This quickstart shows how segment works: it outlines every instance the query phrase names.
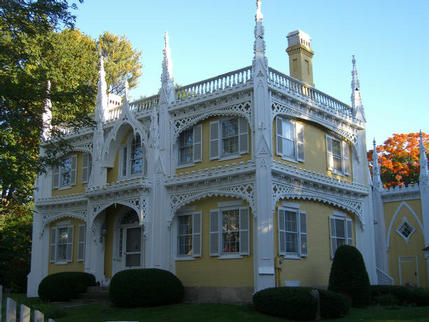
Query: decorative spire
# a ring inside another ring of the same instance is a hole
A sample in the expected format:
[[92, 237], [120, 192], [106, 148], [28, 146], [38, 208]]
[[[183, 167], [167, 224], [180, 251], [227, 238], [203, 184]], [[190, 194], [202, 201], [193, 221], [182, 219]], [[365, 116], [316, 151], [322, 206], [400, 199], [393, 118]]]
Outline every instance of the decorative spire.
[[419, 178], [421, 183], [425, 182], [425, 181], [429, 183], [429, 176], [428, 163], [425, 146], [424, 145], [423, 134], [421, 130], [420, 131], [420, 142], [419, 146], [420, 154], [420, 178]]
[[47, 97], [45, 101], [44, 110], [42, 116], [42, 138], [45, 142], [51, 138], [51, 134], [52, 124], [51, 125], [52, 117], [52, 105], [51, 101], [49, 97], [51, 89], [51, 84], [49, 79], [47, 82], [47, 87], [46, 94], [47, 92]]
[[129, 100], [129, 84], [128, 80], [125, 80], [124, 88], [125, 94], [125, 102], [127, 102], [128, 104]]
[[373, 160], [373, 168], [372, 166], [373, 174], [373, 186], [381, 190], [383, 186], [382, 183], [380, 173], [379, 161], [377, 149], [376, 144], [375, 138], [373, 141], [373, 156], [372, 154]]
[[164, 37], [163, 61], [162, 64], [162, 73], [161, 80], [162, 84], [170, 82], [173, 82], [172, 63], [171, 56], [171, 52], [169, 44], [169, 39], [168, 32], [165, 32]]
[[265, 49], [264, 32], [264, 28], [262, 24], [263, 19], [263, 15], [261, 11], [261, 0], [257, 0], [256, 3], [257, 8], [255, 18], [255, 22], [256, 22], [254, 34], [255, 35], [254, 48], [254, 52], [255, 58], [258, 57], [264, 57], [265, 59]]
[[105, 122], [107, 117], [108, 111], [107, 85], [105, 77], [104, 63], [104, 59], [102, 55], [100, 55], [100, 63], [99, 72], [98, 87], [96, 103], [95, 115], [95, 119], [98, 124]]
[[353, 109], [353, 112], [354, 116], [362, 120], [363, 121], [365, 121], [365, 117], [364, 112], [361, 95], [360, 89], [360, 85], [358, 77], [358, 74], [356, 66], [356, 60], [354, 54], [352, 57], [352, 62], [353, 66], [352, 71], [352, 76], [351, 89], [352, 87], [351, 101]]
[[164, 37], [163, 61], [162, 64], [161, 85], [160, 94], [160, 102], [169, 104], [175, 101], [175, 97], [174, 82], [172, 70], [172, 65], [171, 52], [169, 44], [169, 39], [168, 32], [165, 32]]

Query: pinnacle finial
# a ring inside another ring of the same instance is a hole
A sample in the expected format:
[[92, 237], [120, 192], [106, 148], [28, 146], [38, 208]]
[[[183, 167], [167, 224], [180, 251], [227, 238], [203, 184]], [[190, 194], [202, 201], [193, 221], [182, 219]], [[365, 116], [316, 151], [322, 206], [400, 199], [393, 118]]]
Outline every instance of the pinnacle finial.
[[352, 55], [352, 77], [351, 86], [352, 92], [351, 97], [351, 101], [353, 109], [353, 115], [358, 118], [364, 121], [365, 121], [364, 109], [363, 107], [361, 95], [360, 90], [360, 84], [358, 76], [358, 74], [356, 66], [356, 60], [355, 55]]
[[428, 162], [426, 154], [426, 149], [424, 145], [423, 133], [420, 129], [419, 137], [420, 136], [419, 150], [420, 154], [420, 182], [423, 183], [425, 182], [429, 183], [429, 175]]
[[44, 110], [42, 116], [42, 139], [46, 141], [50, 139], [51, 135], [51, 131], [52, 127], [51, 123], [52, 119], [52, 105], [51, 101], [49, 97], [51, 89], [51, 84], [50, 80], [47, 80], [47, 88], [46, 92], [47, 96], [45, 103]]
[[256, 3], [257, 9], [255, 19], [256, 17], [256, 21], [262, 21], [263, 19], [263, 15], [261, 11], [261, 0], [257, 0]]
[[124, 86], [125, 95], [125, 99], [128, 103], [129, 97], [129, 83], [127, 79], [126, 78]]
[[107, 119], [108, 109], [107, 90], [107, 86], [105, 77], [104, 62], [104, 58], [100, 53], [99, 59], [100, 63], [99, 70], [98, 89], [97, 94], [95, 116], [97, 123], [103, 122]]
[[169, 44], [169, 36], [167, 30], [164, 35], [164, 47], [163, 52], [162, 75], [161, 79], [162, 83], [173, 81], [172, 65], [171, 54], [171, 50]]
[[382, 183], [380, 173], [379, 160], [378, 155], [375, 138], [374, 137], [373, 144], [373, 184], [375, 188], [381, 189], [382, 187]]

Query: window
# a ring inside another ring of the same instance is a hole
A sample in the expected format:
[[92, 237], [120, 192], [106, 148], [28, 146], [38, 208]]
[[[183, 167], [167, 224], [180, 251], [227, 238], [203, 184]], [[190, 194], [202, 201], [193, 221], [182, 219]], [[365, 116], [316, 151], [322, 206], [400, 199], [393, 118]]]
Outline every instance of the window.
[[63, 224], [56, 227], [51, 228], [50, 245], [50, 262], [61, 263], [65, 263], [73, 261], [73, 240], [74, 226]]
[[240, 207], [236, 208], [228, 208], [212, 210], [210, 212], [210, 256], [229, 255], [249, 255], [249, 208], [245, 207]]
[[89, 153], [86, 152], [82, 154], [82, 183], [88, 183], [91, 174], [92, 162], [92, 158], [90, 153]]
[[348, 175], [350, 174], [350, 166], [349, 149], [349, 145], [345, 141], [341, 141], [331, 136], [327, 135], [326, 138], [327, 151], [328, 169], [332, 171], [337, 174], [341, 174]]
[[178, 140], [179, 146], [179, 165], [187, 165], [192, 164], [196, 162], [202, 161], [202, 126], [201, 124], [189, 129], [183, 131], [180, 135]]
[[277, 117], [276, 122], [276, 134], [277, 150], [277, 154], [283, 158], [294, 161], [305, 162], [304, 143], [304, 128], [303, 124], [297, 123], [296, 121]]
[[61, 164], [59, 166], [55, 166], [53, 170], [53, 186], [55, 189], [62, 188], [67, 188], [72, 186], [76, 184], [76, 179], [77, 155], [72, 155], [67, 157], [66, 157], [61, 160]]
[[128, 144], [121, 149], [120, 166], [120, 177], [126, 177], [135, 176], [143, 173], [145, 164], [144, 163], [143, 148], [140, 136], [137, 134], [136, 136], [129, 140]]
[[352, 234], [353, 236], [352, 225], [352, 220], [347, 218], [345, 214], [339, 212], [329, 218], [330, 224], [331, 253], [331, 257], [333, 258], [338, 247], [342, 245], [353, 245], [353, 239]]
[[249, 149], [249, 137], [247, 120], [242, 118], [231, 118], [229, 119], [223, 119], [211, 122], [210, 123], [210, 160], [222, 158], [237, 157], [241, 154], [248, 153]]
[[140, 226], [138, 217], [135, 211], [131, 211], [123, 215], [121, 219], [120, 224], [118, 246], [118, 252], [119, 260], [123, 268], [134, 267], [141, 267], [143, 264], [144, 255], [143, 257], [143, 240], [142, 236], [143, 232], [143, 226]]
[[84, 261], [85, 257], [85, 250], [86, 230], [86, 226], [84, 225], [79, 225], [78, 228], [78, 248], [77, 261]]
[[408, 244], [408, 242], [412, 235], [415, 231], [415, 227], [412, 226], [404, 216], [402, 223], [401, 224], [396, 231], [400, 236], [404, 238], [404, 239]]
[[177, 218], [177, 257], [191, 256], [196, 257], [201, 256], [201, 213], [197, 212], [193, 213], [180, 215]]
[[278, 209], [279, 244], [280, 255], [293, 258], [306, 257], [308, 253], [307, 248], [307, 235], [306, 214], [304, 211], [300, 211], [294, 204], [293, 206], [284, 208], [282, 207]]

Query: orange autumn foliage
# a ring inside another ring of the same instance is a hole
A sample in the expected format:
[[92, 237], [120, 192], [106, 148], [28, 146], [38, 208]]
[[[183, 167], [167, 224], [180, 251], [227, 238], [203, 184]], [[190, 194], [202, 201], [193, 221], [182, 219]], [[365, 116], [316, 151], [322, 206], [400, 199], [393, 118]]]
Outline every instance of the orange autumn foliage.
[[[384, 187], [391, 187], [401, 185], [407, 185], [411, 183], [415, 183], [419, 181], [420, 165], [420, 157], [419, 146], [420, 140], [419, 133], [410, 133], [406, 134], [393, 134], [393, 137], [387, 139], [382, 146], [377, 146], [377, 150], [379, 157], [380, 171], [381, 177]], [[423, 141], [426, 148], [427, 157], [428, 157], [429, 147], [429, 134], [422, 133], [423, 137]], [[372, 173], [372, 156], [373, 150], [369, 150], [367, 155], [371, 171]]]

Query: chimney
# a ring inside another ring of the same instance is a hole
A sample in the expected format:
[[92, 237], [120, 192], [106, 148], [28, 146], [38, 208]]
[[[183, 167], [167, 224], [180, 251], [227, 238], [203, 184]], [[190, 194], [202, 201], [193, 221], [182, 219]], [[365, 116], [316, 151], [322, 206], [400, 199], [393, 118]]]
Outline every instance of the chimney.
[[314, 87], [313, 79], [312, 58], [314, 54], [311, 48], [311, 39], [309, 35], [304, 32], [300, 30], [295, 31], [291, 32], [287, 35], [288, 43], [288, 47], [286, 50], [289, 56], [290, 76], [300, 80]]

